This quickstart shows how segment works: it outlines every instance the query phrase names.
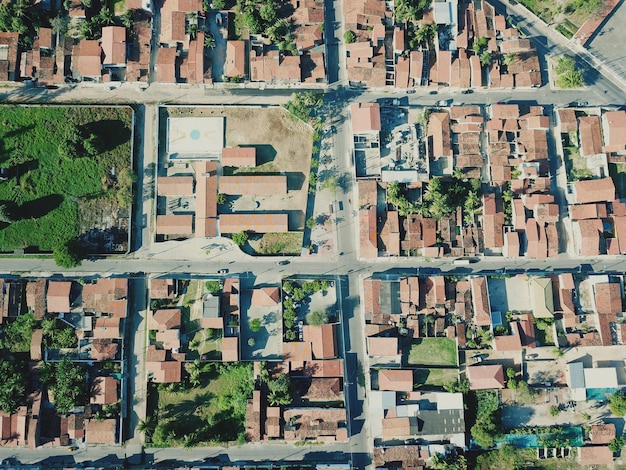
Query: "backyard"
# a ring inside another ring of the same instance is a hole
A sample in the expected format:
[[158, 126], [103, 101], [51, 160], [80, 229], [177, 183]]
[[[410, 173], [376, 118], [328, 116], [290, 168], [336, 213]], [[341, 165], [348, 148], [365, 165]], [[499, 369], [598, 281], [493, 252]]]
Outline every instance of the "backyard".
[[122, 107], [30, 107], [4, 106], [0, 109], [0, 167], [8, 169], [8, 179], [0, 182], [0, 251], [5, 252], [21, 249], [46, 252], [79, 239], [81, 247], [91, 253], [122, 252], [127, 250], [129, 206], [132, 201], [132, 184], [134, 177], [130, 166], [132, 109]]
[[153, 385], [150, 391], [150, 404], [157, 409], [152, 412], [158, 423], [153, 433], [152, 439], [155, 446], [163, 447], [172, 446], [188, 446], [224, 443], [232, 441], [245, 442], [245, 424], [246, 402], [252, 396], [253, 384], [252, 364], [202, 364], [190, 363], [190, 367], [198, 367], [199, 375], [196, 387], [186, 383], [166, 385]]
[[455, 369], [417, 369], [414, 374], [415, 388], [418, 389], [432, 387], [442, 387], [456, 382], [458, 378], [458, 371]]
[[406, 362], [410, 365], [437, 366], [444, 366], [457, 367], [457, 354], [455, 341], [449, 338], [420, 338], [412, 341], [410, 345], [410, 349], [406, 358]]
[[626, 194], [626, 164], [609, 164], [609, 173], [612, 178], [616, 188], [618, 198], [623, 198]]
[[576, 32], [587, 20], [596, 16], [602, 9], [604, 4], [604, 0], [592, 0], [588, 1], [580, 0], [557, 0], [556, 2], [547, 0], [518, 0], [528, 9], [543, 20], [546, 24], [556, 24], [556, 29], [568, 39], [572, 37]]

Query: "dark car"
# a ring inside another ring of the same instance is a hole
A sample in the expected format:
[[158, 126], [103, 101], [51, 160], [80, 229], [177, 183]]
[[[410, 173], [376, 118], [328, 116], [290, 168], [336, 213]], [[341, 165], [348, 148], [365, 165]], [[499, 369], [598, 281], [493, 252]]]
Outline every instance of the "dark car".
[[466, 89], [461, 92], [463, 94], [470, 94], [474, 92], [472, 89]]
[[438, 94], [438, 91], [436, 90], [432, 90], [428, 93], [431, 95], [435, 95]]
[[224, 269], [220, 269], [216, 272], [219, 274], [226, 274], [230, 271], [226, 268], [222, 268]]
[[288, 260], [282, 260], [277, 263], [279, 265], [286, 265], [290, 263], [290, 261]]

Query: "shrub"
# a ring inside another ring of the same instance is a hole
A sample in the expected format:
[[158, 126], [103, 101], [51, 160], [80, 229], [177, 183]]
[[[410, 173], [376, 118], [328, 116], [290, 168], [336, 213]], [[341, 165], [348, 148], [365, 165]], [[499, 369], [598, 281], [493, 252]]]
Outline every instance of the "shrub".
[[246, 244], [249, 238], [249, 234], [245, 231], [243, 231], [238, 233], [232, 234], [232, 239], [235, 244], [239, 246]]
[[323, 311], [314, 311], [306, 315], [307, 325], [320, 326], [328, 323], [329, 319], [327, 314]]
[[356, 40], [356, 36], [354, 32], [350, 30], [346, 30], [343, 36], [344, 40], [344, 41], [346, 44], [350, 44], [354, 42]]
[[254, 333], [258, 332], [261, 328], [261, 321], [259, 318], [255, 318], [251, 320], [250, 320], [249, 324], [250, 330]]
[[215, 280], [210, 280], [212, 281], [207, 281], [205, 284], [206, 289], [209, 293], [214, 294], [220, 292], [221, 288], [221, 286], [220, 282]]
[[296, 338], [296, 334], [294, 330], [292, 329], [288, 329], [285, 333], [285, 338], [289, 341], [294, 341]]
[[560, 410], [558, 406], [554, 405], [553, 404], [550, 408], [550, 415], [554, 417], [558, 415], [560, 412]]
[[53, 257], [55, 262], [59, 267], [66, 268], [72, 268], [80, 265], [85, 253], [83, 248], [77, 240], [72, 240], [59, 244], [53, 248]]

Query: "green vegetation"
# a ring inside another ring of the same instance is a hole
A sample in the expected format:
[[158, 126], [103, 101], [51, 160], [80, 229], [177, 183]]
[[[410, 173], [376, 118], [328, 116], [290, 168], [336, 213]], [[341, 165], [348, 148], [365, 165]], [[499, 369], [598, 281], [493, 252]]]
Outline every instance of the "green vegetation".
[[457, 383], [458, 375], [458, 371], [455, 369], [444, 369], [432, 368], [430, 369], [416, 369], [414, 375], [415, 386], [417, 389], [429, 387], [442, 387], [447, 389]]
[[626, 164], [609, 164], [609, 174], [613, 180], [616, 187], [617, 193], [619, 197], [624, 197], [626, 194]]
[[583, 74], [581, 69], [576, 68], [574, 58], [565, 55], [558, 58], [554, 69], [556, 74], [557, 74], [556, 83], [560, 88], [579, 88], [586, 85]]
[[293, 116], [307, 123], [309, 123], [312, 117], [314, 109], [323, 105], [323, 93], [304, 92], [302, 93], [296, 93], [292, 94], [291, 98], [284, 106], [289, 112]]
[[13, 413], [18, 407], [26, 404], [26, 391], [28, 383], [28, 376], [26, 364], [21, 362], [10, 362], [6, 360], [0, 360], [0, 374], [3, 379], [0, 385], [0, 409], [6, 413]]
[[130, 141], [131, 113], [125, 108], [76, 107], [29, 107], [3, 106], [0, 110], [0, 140], [3, 144], [0, 154], [0, 166], [17, 170], [20, 176], [0, 183], [0, 200], [13, 223], [0, 223], [0, 252], [28, 248], [44, 251], [54, 251], [56, 261], [67, 267], [74, 266], [84, 251], [76, 238], [103, 223], [99, 215], [106, 208], [108, 219], [117, 208], [126, 210], [128, 206], [121, 207], [119, 199], [129, 199], [133, 177], [130, 167]]
[[254, 384], [252, 363], [219, 364], [199, 362], [196, 380], [198, 385], [191, 388], [189, 383], [154, 386], [150, 390], [150, 401], [158, 401], [158, 406], [152, 405], [154, 409], [147, 416], [154, 416], [158, 424], [154, 428], [152, 439], [154, 445], [158, 447], [206, 445], [210, 444], [214, 445], [230, 441], [245, 442], [245, 424], [246, 402], [251, 397]]
[[551, 2], [548, 0], [520, 0], [520, 4], [521, 3], [532, 12], [539, 17], [546, 23], [551, 23], [558, 12], [559, 8], [556, 2]]
[[474, 333], [473, 331], [468, 332], [467, 339], [468, 337], [467, 347], [471, 349], [487, 349], [491, 348], [491, 344], [493, 340], [491, 332], [487, 329], [477, 328]]
[[550, 415], [554, 417], [558, 415], [560, 412], [560, 410], [558, 406], [554, 405], [553, 404], [550, 408]]
[[428, 8], [430, 4], [430, 0], [395, 0], [395, 16], [397, 21], [418, 21], [423, 17], [424, 10]]
[[306, 321], [308, 325], [319, 326], [323, 325], [328, 323], [329, 319], [327, 313], [323, 311], [314, 311], [306, 314]]
[[[559, 32], [568, 39], [572, 38], [576, 31], [577, 30], [571, 31], [573, 30], [569, 29], [565, 22], [557, 24], [556, 29]], [[571, 22], [566, 22], [571, 24]]]
[[27, 314], [21, 315], [12, 320], [4, 321], [2, 329], [2, 336], [0, 342], [0, 347], [14, 353], [22, 353], [30, 351], [30, 347], [32, 335], [37, 323], [32, 314]]
[[412, 341], [409, 353], [407, 358], [408, 364], [413, 365], [440, 366], [457, 366], [457, 354], [455, 341], [449, 338], [420, 338]]
[[78, 340], [74, 328], [58, 319], [54, 318], [49, 318], [42, 320], [41, 325], [43, 332], [43, 344], [44, 348], [62, 349], [63, 348], [75, 348], [78, 344]]
[[618, 417], [622, 417], [626, 415], [626, 393], [622, 392], [617, 392], [610, 397], [610, 407], [611, 413]]
[[354, 43], [355, 39], [356, 41], [356, 36], [354, 32], [350, 30], [346, 30], [343, 36], [344, 40], [345, 43], [348, 44]]
[[222, 287], [220, 281], [215, 280], [205, 281], [205, 289], [211, 294], [216, 294], [220, 292]]
[[481, 66], [487, 66], [491, 64], [492, 60], [492, 56], [490, 51], [484, 51], [480, 54], [479, 58]]
[[245, 245], [250, 237], [246, 231], [243, 231], [238, 233], [232, 234], [232, 239], [235, 244], [239, 246]]
[[513, 64], [517, 59], [517, 54], [515, 53], [506, 53], [503, 58], [503, 63], [504, 65], [509, 66]]
[[260, 331], [262, 324], [261, 326], [261, 321], [259, 318], [255, 318], [249, 321], [249, 327], [252, 332], [255, 333], [259, 331]]
[[69, 358], [65, 357], [58, 364], [50, 363], [43, 363], [40, 368], [40, 377], [43, 383], [47, 385], [52, 391], [54, 396], [54, 404], [57, 411], [61, 414], [67, 413], [72, 409], [78, 406], [85, 405], [88, 399], [87, 380], [87, 372], [85, 366], [74, 364]]
[[477, 404], [477, 413], [476, 422], [471, 429], [471, 434], [478, 445], [484, 448], [490, 448], [494, 446], [496, 440], [501, 436], [500, 423], [500, 410], [497, 392], [493, 391], [481, 391], [476, 392]]
[[418, 27], [413, 23], [408, 24], [407, 32], [409, 48], [412, 50], [418, 49], [420, 47], [425, 46], [429, 50], [437, 33], [438, 28], [438, 24], [423, 24]]
[[533, 449], [518, 449], [509, 444], [503, 444], [497, 449], [478, 456], [475, 469], [480, 470], [516, 470], [524, 467], [526, 462], [534, 462], [536, 458], [536, 451]]
[[608, 446], [610, 450], [614, 453], [622, 452], [621, 451], [625, 444], [626, 446], [626, 440], [623, 436], [619, 436], [611, 440], [611, 441]]
[[299, 255], [302, 247], [303, 234], [301, 230], [294, 232], [272, 233], [264, 233], [255, 245], [255, 251], [260, 254], [267, 255]]
[[238, 14], [235, 17], [235, 28], [237, 36], [243, 38], [246, 29], [252, 34], [262, 34], [269, 39], [272, 44], [277, 45], [279, 49], [292, 55], [297, 55], [298, 51], [295, 42], [294, 38], [290, 32], [290, 24], [288, 19], [280, 17], [280, 5], [274, 0], [267, 0], [259, 4], [253, 0], [237, 0], [236, 10]]
[[223, 204], [227, 202], [228, 197], [226, 194], [222, 193], [218, 193], [216, 197], [216, 200], [217, 204]]
[[436, 470], [467, 470], [467, 462], [466, 458], [462, 455], [455, 455], [443, 456], [439, 454], [435, 454], [432, 458], [430, 466]]
[[293, 401], [292, 392], [293, 394], [291, 380], [288, 374], [280, 374], [276, 379], [271, 379], [267, 382], [268, 390], [269, 388], [268, 401], [271, 406], [284, 406], [289, 404]]

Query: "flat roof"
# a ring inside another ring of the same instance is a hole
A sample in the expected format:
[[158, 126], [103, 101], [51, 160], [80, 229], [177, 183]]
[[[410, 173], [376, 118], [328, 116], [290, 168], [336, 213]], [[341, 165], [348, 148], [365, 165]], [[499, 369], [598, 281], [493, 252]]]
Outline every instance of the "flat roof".
[[224, 145], [225, 136], [224, 131], [224, 126], [225, 118], [221, 117], [178, 117], [174, 118], [168, 118], [168, 122], [167, 126], [168, 130], [167, 151], [170, 159], [219, 159]]

